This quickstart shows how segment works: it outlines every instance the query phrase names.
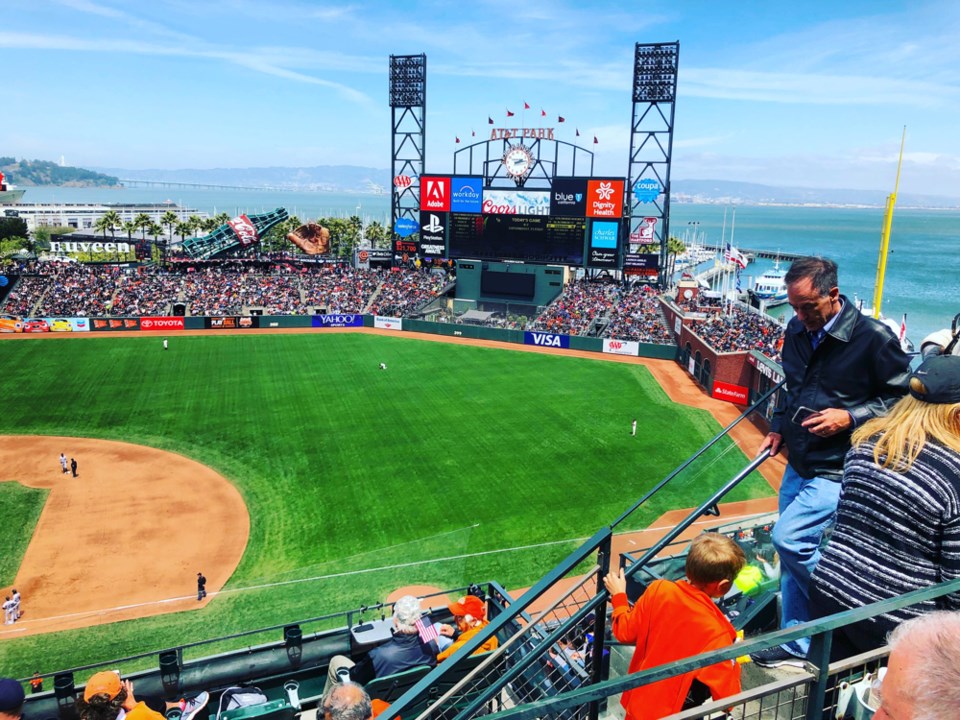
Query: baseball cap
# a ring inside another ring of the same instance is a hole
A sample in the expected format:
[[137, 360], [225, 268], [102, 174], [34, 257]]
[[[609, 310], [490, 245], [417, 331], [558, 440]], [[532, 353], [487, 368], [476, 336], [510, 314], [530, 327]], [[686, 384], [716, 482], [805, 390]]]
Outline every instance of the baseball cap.
[[462, 616], [469, 615], [477, 619], [481, 619], [484, 614], [484, 603], [478, 597], [471, 595], [467, 595], [458, 601], [448, 605], [449, 610], [456, 616]]
[[84, 692], [84, 700], [89, 702], [95, 695], [106, 694], [111, 700], [117, 696], [122, 688], [121, 678], [117, 672], [111, 671], [103, 671], [95, 674], [87, 681]]
[[25, 694], [22, 686], [16, 680], [8, 678], [0, 678], [0, 712], [4, 712], [14, 710], [20, 707], [24, 703]]
[[929, 358], [922, 363], [910, 377], [909, 388], [910, 394], [916, 399], [933, 404], [947, 404], [960, 403], [960, 356], [945, 356], [941, 355]]

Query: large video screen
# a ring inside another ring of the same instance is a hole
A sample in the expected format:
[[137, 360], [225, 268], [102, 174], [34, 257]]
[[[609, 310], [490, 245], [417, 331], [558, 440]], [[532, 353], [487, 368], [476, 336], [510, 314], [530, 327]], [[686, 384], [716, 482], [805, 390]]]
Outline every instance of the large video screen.
[[585, 218], [529, 215], [483, 215], [451, 213], [449, 219], [448, 256], [452, 258], [509, 259], [568, 265], [582, 265], [584, 261], [584, 248], [586, 233], [586, 222]]

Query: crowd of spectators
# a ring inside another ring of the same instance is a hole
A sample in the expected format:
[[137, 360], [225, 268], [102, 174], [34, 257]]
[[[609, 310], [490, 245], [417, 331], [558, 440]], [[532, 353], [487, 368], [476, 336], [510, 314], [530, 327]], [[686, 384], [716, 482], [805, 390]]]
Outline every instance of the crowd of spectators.
[[402, 317], [422, 308], [437, 296], [447, 282], [444, 275], [432, 272], [395, 270], [384, 275], [377, 294], [370, 305], [369, 312], [379, 315], [395, 317]]
[[190, 315], [236, 315], [248, 308], [257, 308], [271, 315], [308, 314], [315, 308], [330, 313], [367, 311], [395, 316], [408, 315], [436, 297], [447, 281], [443, 274], [414, 269], [374, 270], [338, 265], [293, 266], [288, 263], [259, 266], [236, 264], [174, 264], [163, 270], [157, 267], [128, 268], [55, 262], [42, 262], [27, 268], [1, 307], [0, 312], [25, 317], [53, 317], [149, 315], [164, 315], [172, 313], [174, 303], [183, 303]]
[[603, 334], [608, 337], [624, 340], [655, 344], [674, 344], [675, 340], [672, 332], [667, 326], [661, 307], [659, 297], [656, 290], [648, 285], [638, 284], [621, 288], [609, 314], [609, 321]]
[[579, 335], [587, 334], [595, 320], [604, 316], [613, 306], [616, 293], [616, 285], [584, 279], [569, 282], [559, 297], [553, 302], [529, 325], [528, 329], [562, 334]]
[[694, 321], [691, 328], [694, 333], [718, 352], [731, 352], [757, 350], [776, 361], [780, 361], [780, 350], [783, 327], [775, 320], [769, 316], [731, 304], [725, 311], [714, 314], [706, 320]]
[[325, 267], [322, 272], [301, 276], [305, 305], [323, 308], [329, 313], [360, 313], [364, 311], [381, 280], [381, 272], [374, 270], [352, 268], [348, 266]]

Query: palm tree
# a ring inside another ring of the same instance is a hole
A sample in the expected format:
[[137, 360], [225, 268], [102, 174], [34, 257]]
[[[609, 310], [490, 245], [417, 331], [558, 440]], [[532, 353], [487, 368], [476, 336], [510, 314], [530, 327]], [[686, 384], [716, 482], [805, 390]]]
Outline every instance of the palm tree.
[[684, 243], [679, 239], [675, 237], [669, 237], [667, 244], [667, 264], [669, 268], [669, 274], [667, 278], [667, 283], [670, 284], [675, 272], [676, 258], [686, 250]]
[[203, 219], [196, 215], [190, 215], [186, 222], [190, 228], [190, 232], [195, 236], [203, 227]]
[[140, 225], [135, 220], [122, 223], [121, 228], [127, 233], [129, 242], [132, 242], [132, 233], [140, 229]]
[[218, 227], [225, 224], [229, 222], [231, 218], [228, 214], [224, 212], [220, 212], [213, 217], [216, 222]]
[[178, 216], [173, 212], [169, 210], [164, 213], [160, 219], [160, 224], [168, 228], [168, 240], [172, 240], [174, 226], [178, 224], [179, 220]]
[[111, 225], [108, 220], [106, 215], [100, 217], [94, 222], [93, 227], [94, 232], [101, 232], [103, 235], [105, 241], [106, 235], [108, 230], [112, 229]]
[[113, 210], [108, 210], [103, 216], [104, 222], [108, 224], [108, 229], [110, 230], [112, 238], [115, 240], [115, 231], [123, 226], [123, 222], [117, 212]]
[[182, 222], [178, 221], [175, 226], [174, 230], [176, 235], [180, 235], [181, 240], [185, 240], [187, 236], [192, 233], [192, 229], [191, 225], [188, 221]]
[[150, 216], [145, 213], [140, 213], [134, 217], [133, 222], [136, 228], [140, 229], [142, 233], [142, 239], [145, 239], [146, 230], [153, 222]]

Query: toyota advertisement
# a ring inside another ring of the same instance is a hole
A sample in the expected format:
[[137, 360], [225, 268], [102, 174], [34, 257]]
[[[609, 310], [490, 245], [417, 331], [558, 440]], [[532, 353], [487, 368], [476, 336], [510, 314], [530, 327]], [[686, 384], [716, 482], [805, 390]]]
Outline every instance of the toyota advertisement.
[[140, 329], [144, 331], [157, 331], [164, 332], [184, 330], [184, 318], [178, 316], [174, 317], [140, 317]]

